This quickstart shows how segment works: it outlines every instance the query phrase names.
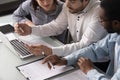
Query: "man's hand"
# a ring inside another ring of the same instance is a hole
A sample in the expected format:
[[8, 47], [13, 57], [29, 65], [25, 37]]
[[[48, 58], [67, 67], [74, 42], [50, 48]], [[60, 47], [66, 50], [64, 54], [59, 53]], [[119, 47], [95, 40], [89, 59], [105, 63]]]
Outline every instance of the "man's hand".
[[67, 60], [63, 58], [58, 57], [60, 56], [54, 55], [50, 55], [46, 57], [43, 59], [43, 64], [46, 63], [47, 63], [49, 68], [51, 69], [52, 66], [48, 63], [50, 62], [54, 65], [59, 65], [57, 66], [66, 65], [67, 64]]
[[93, 64], [90, 60], [90, 59], [85, 58], [81, 57], [78, 61], [77, 63], [79, 67], [81, 70], [82, 71], [83, 71], [86, 75], [88, 71], [92, 69], [93, 69]]
[[31, 26], [30, 28], [27, 24], [21, 23], [16, 23], [14, 26], [15, 32], [20, 35], [25, 36], [31, 34], [32, 31]]
[[46, 46], [42, 45], [26, 45], [27, 49], [32, 53], [37, 56], [42, 55], [42, 52], [44, 52], [45, 56], [51, 55], [52, 53], [52, 49]]

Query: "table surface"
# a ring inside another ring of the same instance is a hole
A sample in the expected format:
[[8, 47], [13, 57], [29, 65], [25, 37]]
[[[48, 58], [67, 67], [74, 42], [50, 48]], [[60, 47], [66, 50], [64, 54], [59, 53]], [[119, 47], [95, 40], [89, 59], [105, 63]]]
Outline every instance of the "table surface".
[[[16, 69], [16, 66], [26, 63], [39, 59], [41, 57], [34, 57], [36, 56], [32, 57], [25, 59], [20, 59], [20, 57], [15, 55], [15, 54], [10, 51], [9, 48], [7, 48], [1, 41], [0, 43], [0, 80], [26, 80], [24, 76]], [[7, 15], [3, 16], [0, 16], [0, 26], [3, 25], [7, 24], [11, 24], [11, 25], [13, 24], [12, 21], [13, 23], [12, 16], [13, 15]], [[36, 39], [40, 39], [50, 44], [50, 45], [57, 46], [61, 45], [62, 43], [56, 40], [57, 39], [52, 39], [48, 37], [44, 38], [38, 38]]]
[[[0, 80], [26, 80], [26, 78], [16, 69], [16, 65], [17, 66], [33, 61], [38, 59], [41, 57], [31, 57], [26, 59], [22, 59], [14, 54], [8, 49], [10, 48], [7, 48], [1, 41], [0, 43]], [[29, 35], [31, 36], [27, 36], [27, 38], [32, 37], [34, 39], [40, 39], [44, 41], [53, 46], [58, 46], [63, 45], [62, 43], [55, 39], [52, 39], [48, 37], [42, 38], [34, 38], [34, 36], [33, 36]], [[0, 26], [3, 25], [7, 24], [11, 24], [12, 26], [13, 22], [11, 13], [10, 15], [0, 16]], [[53, 79], [49, 79], [52, 80], [56, 79], [54, 80], [60, 80], [58, 79], [53, 78]], [[64, 76], [64, 75], [65, 74], [61, 75], [58, 77]], [[67, 80], [69, 79], [65, 79], [63, 80]], [[80, 75], [78, 78], [79, 80]], [[70, 75], [71, 77], [71, 74]]]

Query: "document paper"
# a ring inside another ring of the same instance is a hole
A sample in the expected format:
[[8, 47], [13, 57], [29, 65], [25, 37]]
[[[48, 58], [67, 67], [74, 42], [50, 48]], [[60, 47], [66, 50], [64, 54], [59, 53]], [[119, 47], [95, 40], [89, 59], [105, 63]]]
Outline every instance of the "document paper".
[[27, 79], [32, 80], [43, 80], [54, 76], [67, 71], [70, 70], [71, 70], [75, 67], [69, 66], [71, 67], [61, 66], [55, 66], [54, 65], [55, 69], [49, 69], [47, 65], [48, 64], [42, 64], [42, 60], [38, 60], [40, 61], [36, 61], [22, 66], [17, 67], [19, 70]]
[[79, 69], [80, 70], [76, 70], [63, 76], [53, 79], [51, 80], [88, 80], [88, 79], [84, 73]]

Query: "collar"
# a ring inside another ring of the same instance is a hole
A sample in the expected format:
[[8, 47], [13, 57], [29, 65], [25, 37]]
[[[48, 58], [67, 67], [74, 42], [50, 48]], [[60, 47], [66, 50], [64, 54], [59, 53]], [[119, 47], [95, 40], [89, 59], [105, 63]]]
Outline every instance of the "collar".
[[116, 33], [109, 34], [110, 36], [110, 37], [109, 41], [112, 42], [116, 42], [120, 39], [120, 35]]
[[83, 11], [80, 12], [82, 13], [86, 13], [90, 10], [92, 10], [90, 9], [97, 5], [101, 3], [100, 2], [99, 0], [90, 0], [88, 4]]

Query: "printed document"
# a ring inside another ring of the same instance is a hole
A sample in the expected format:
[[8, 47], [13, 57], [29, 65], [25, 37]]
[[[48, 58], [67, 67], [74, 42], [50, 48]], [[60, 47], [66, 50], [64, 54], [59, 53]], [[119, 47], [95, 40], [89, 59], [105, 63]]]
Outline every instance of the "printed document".
[[67, 71], [74, 69], [74, 67], [70, 66], [71, 67], [61, 66], [55, 66], [54, 65], [55, 69], [49, 69], [47, 65], [48, 64], [42, 64], [42, 60], [37, 60], [39, 61], [32, 62], [21, 66], [17, 67], [19, 70], [27, 79], [32, 80], [43, 80], [54, 76]]
[[63, 76], [62, 76], [51, 80], [88, 80], [88, 79], [84, 73], [79, 69], [77, 70], [76, 70]]

